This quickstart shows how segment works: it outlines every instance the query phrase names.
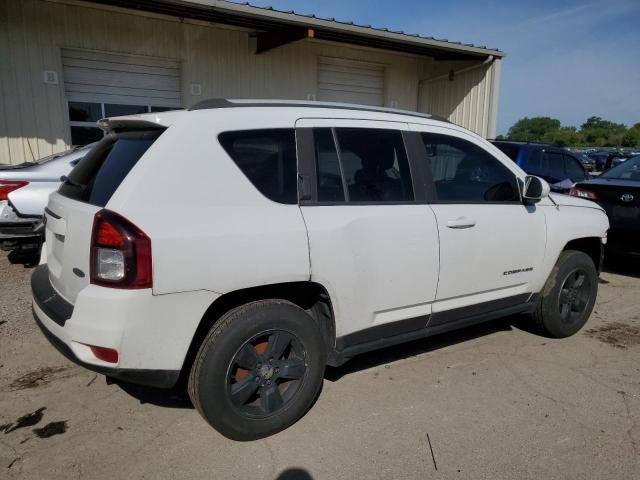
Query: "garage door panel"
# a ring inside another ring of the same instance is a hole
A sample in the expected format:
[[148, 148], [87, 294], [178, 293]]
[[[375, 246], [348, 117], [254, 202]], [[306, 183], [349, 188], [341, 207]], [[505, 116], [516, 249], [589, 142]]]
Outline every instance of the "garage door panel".
[[179, 84], [179, 80], [174, 77], [159, 77], [155, 75], [142, 74], [138, 73], [130, 73], [124, 74], [120, 72], [106, 70], [92, 69], [89, 71], [85, 69], [68, 68], [65, 72], [65, 83], [74, 84], [87, 85], [101, 87], [107, 86], [128, 88], [168, 91], [177, 91]]
[[[101, 86], [98, 92], [95, 86], [89, 86], [81, 84], [66, 84], [66, 88], [67, 96], [72, 100], [78, 100], [77, 94], [84, 94], [90, 97], [95, 102], [96, 96], [100, 96], [100, 101], [106, 103], [110, 103], [105, 100], [108, 96], [123, 96], [136, 97], [142, 99], [166, 99], [174, 102], [180, 99], [180, 94], [168, 92], [161, 90], [155, 91], [121, 87], [105, 86]], [[149, 103], [144, 100], [141, 104]]]
[[176, 60], [134, 55], [129, 55], [106, 52], [101, 52], [89, 50], [73, 49], [62, 49], [63, 58], [87, 60], [91, 60], [101, 62], [109, 62], [125, 64], [150, 66], [151, 67], [178, 68], [179, 66]]
[[380, 106], [380, 99], [379, 95], [363, 93], [347, 92], [325, 90], [320, 100], [324, 101], [344, 103], [343, 102], [351, 103], [374, 106]]
[[376, 106], [382, 106], [384, 102], [384, 66], [357, 61], [324, 57], [320, 57], [318, 61], [318, 100], [364, 104]]
[[322, 84], [332, 84], [351, 85], [365, 87], [375, 88], [382, 92], [383, 88], [383, 82], [381, 78], [353, 73], [347, 73], [328, 71], [323, 71], [319, 73], [319, 82]]
[[163, 67], [156, 66], [138, 65], [130, 63], [120, 63], [71, 58], [66, 57], [64, 61], [65, 67], [71, 68], [75, 67], [79, 69], [95, 69], [99, 70], [108, 67], [108, 70], [116, 72], [127, 72], [145, 74], [158, 75], [172, 77], [179, 77], [180, 73], [179, 68]]
[[175, 60], [163, 59], [70, 49], [63, 49], [62, 54], [63, 72], [67, 99], [77, 101], [150, 105], [177, 107], [181, 105], [180, 71], [179, 62]]

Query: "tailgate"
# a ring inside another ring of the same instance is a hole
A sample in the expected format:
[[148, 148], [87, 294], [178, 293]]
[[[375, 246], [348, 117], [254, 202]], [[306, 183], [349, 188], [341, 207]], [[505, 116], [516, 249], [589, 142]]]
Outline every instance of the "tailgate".
[[80, 291], [90, 283], [90, 254], [93, 226], [95, 214], [104, 208], [121, 183], [135, 165], [162, 132], [160, 129], [153, 131], [139, 131], [110, 134], [102, 140], [85, 156], [64, 181], [59, 190], [50, 196], [48, 206], [45, 210], [47, 257], [51, 282], [56, 291], [74, 305]]
[[48, 264], [50, 279], [55, 289], [70, 303], [74, 303], [79, 292], [89, 284], [90, 264], [90, 248], [93, 220], [100, 207], [67, 198], [57, 193], [53, 193], [50, 198], [48, 206], [45, 211], [46, 219], [46, 229], [45, 233]]

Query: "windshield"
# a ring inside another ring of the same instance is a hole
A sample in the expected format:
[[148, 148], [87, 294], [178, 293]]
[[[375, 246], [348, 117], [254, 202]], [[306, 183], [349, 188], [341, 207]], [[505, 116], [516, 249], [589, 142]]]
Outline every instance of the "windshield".
[[600, 178], [635, 180], [640, 181], [640, 156], [636, 156], [613, 168], [601, 174]]

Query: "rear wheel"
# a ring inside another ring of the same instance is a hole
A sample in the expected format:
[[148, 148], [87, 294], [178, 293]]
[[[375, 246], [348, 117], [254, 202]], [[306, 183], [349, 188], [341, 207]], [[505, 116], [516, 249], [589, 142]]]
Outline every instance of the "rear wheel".
[[313, 403], [321, 387], [326, 359], [326, 351], [321, 330], [310, 316], [296, 305], [280, 300], [264, 300], [250, 303], [227, 313], [213, 326], [200, 348], [189, 377], [189, 394], [193, 403], [204, 418], [218, 431], [229, 438], [237, 440], [253, 440], [273, 434], [286, 428], [303, 416]]
[[586, 254], [579, 251], [568, 250], [562, 252], [548, 279], [542, 292], [541, 297], [533, 316], [537, 324], [551, 337], [562, 338], [570, 336], [578, 332], [587, 321], [594, 307], [598, 286], [598, 274], [592, 259]]

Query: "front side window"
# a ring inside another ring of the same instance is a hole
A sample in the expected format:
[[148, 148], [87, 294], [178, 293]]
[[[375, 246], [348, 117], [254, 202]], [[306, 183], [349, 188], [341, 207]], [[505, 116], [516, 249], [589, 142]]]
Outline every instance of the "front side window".
[[339, 159], [348, 201], [353, 202], [379, 203], [413, 201], [414, 197], [410, 170], [401, 132], [396, 130], [353, 128], [335, 128], [335, 135], [338, 145]]
[[463, 139], [446, 135], [427, 133], [421, 133], [431, 169], [437, 200], [443, 202], [477, 203], [488, 202], [514, 202], [520, 200], [515, 175], [497, 159], [480, 147]]
[[295, 135], [294, 129], [268, 129], [225, 132], [219, 135], [219, 140], [222, 146], [244, 174], [263, 195], [273, 201], [286, 204], [297, 204], [297, 169]]

